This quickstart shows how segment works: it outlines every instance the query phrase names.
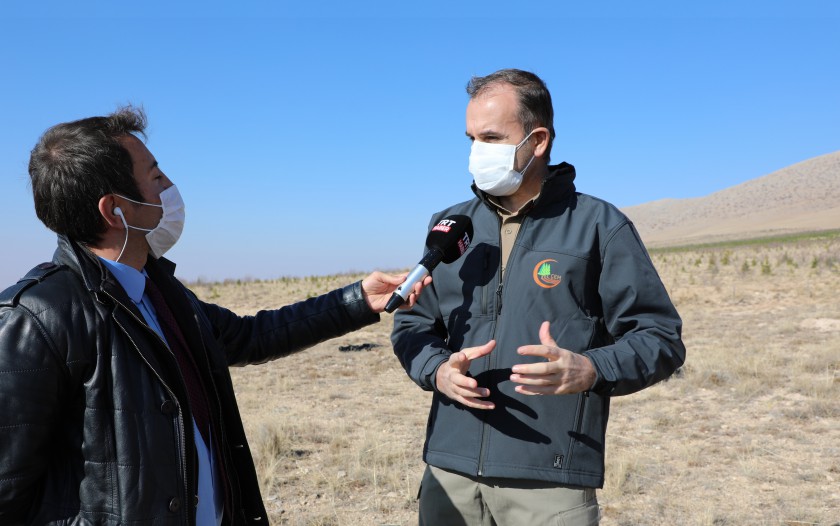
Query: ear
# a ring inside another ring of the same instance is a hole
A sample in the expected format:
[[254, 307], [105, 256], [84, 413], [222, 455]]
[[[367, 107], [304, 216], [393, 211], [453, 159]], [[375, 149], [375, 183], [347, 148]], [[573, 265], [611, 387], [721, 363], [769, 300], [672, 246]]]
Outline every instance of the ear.
[[125, 219], [122, 214], [122, 211], [117, 203], [113, 194], [109, 194], [100, 198], [98, 205], [99, 212], [109, 227], [123, 230], [126, 228], [125, 223]]
[[547, 151], [550, 137], [550, 133], [548, 129], [544, 127], [534, 128], [532, 137], [534, 137], [537, 141], [534, 148], [534, 156], [538, 158], [543, 158]]

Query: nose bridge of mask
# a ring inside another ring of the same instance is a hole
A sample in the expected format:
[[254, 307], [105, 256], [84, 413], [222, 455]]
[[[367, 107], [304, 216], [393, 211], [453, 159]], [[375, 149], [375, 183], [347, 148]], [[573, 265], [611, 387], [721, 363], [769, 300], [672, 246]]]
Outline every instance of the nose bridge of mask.
[[486, 159], [493, 159], [499, 162], [506, 162], [513, 159], [516, 150], [514, 145], [495, 143], [486, 143], [477, 140], [473, 142], [471, 149], [471, 156], [479, 156]]

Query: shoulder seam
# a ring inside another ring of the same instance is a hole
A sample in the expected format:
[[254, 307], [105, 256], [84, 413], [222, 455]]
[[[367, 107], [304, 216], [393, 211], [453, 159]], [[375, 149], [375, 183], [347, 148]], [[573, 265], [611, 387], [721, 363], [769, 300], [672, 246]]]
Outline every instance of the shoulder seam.
[[41, 263], [32, 269], [22, 278], [15, 284], [0, 292], [0, 306], [14, 307], [18, 304], [20, 296], [29, 288], [41, 282], [49, 276], [57, 272], [69, 268], [65, 265], [58, 265], [51, 263]]

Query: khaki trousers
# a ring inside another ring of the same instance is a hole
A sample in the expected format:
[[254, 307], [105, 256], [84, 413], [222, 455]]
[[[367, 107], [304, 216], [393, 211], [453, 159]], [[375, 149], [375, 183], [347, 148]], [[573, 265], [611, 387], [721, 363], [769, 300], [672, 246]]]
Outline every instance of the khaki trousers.
[[478, 477], [472, 477], [444, 470], [427, 465], [421, 484], [419, 499], [419, 526], [598, 526], [600, 515], [594, 488], [567, 487], [540, 481]]

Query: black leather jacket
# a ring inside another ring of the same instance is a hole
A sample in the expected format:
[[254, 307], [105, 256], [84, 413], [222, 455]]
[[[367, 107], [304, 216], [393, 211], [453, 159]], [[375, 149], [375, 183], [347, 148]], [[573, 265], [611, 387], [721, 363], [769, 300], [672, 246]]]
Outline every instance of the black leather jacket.
[[[0, 523], [4, 525], [191, 525], [195, 523], [196, 463], [190, 411], [183, 383], [173, 357], [102, 263], [85, 248], [60, 236], [53, 263], [40, 265], [16, 285], [0, 293]], [[228, 366], [266, 362], [378, 321], [363, 299], [360, 283], [293, 305], [243, 318], [217, 305], [204, 303], [173, 277], [174, 265], [166, 259], [149, 260], [146, 270], [168, 298], [210, 393], [211, 412], [223, 458], [229, 495], [224, 524], [268, 524], [254, 467], [236, 403]]]

